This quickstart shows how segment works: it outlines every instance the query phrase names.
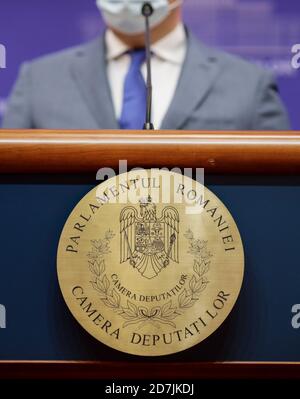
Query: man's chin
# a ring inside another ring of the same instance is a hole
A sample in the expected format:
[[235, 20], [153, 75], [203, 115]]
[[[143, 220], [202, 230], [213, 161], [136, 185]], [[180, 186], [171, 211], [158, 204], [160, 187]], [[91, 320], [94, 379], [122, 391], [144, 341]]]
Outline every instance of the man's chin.
[[144, 31], [136, 33], [136, 32], [134, 33], [121, 31], [111, 27], [109, 27], [116, 35], [121, 36], [132, 38], [140, 38], [144, 37], [145, 34]]
[[124, 42], [129, 45], [138, 46], [144, 46], [145, 42], [145, 34], [144, 32], [136, 33], [129, 33], [127, 32], [125, 33], [114, 28], [110, 27], [109, 27], [118, 38]]

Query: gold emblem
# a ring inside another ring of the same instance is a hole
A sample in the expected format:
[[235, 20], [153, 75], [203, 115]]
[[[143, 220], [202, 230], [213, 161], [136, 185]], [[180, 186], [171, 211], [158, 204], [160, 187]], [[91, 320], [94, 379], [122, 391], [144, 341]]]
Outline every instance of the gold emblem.
[[121, 231], [121, 241], [120, 264], [129, 260], [131, 265], [139, 271], [143, 277], [151, 279], [157, 276], [162, 269], [168, 266], [171, 260], [178, 263], [178, 242], [177, 238], [179, 233], [179, 214], [175, 207], [168, 206], [163, 209], [161, 217], [157, 218], [157, 206], [153, 203], [150, 194], [146, 200], [140, 200], [140, 211], [139, 215], [136, 208], [132, 206], [125, 207], [122, 211], [120, 217]]
[[242, 242], [236, 225], [228, 210], [213, 193], [196, 181], [171, 172], [152, 170], [141, 173], [139, 177], [137, 171], [120, 175], [101, 184], [86, 195], [73, 210], [64, 227], [58, 249], [58, 278], [64, 298], [73, 315], [84, 328], [99, 341], [115, 349], [135, 355], [152, 356], [171, 354], [191, 347], [199, 343], [215, 331], [223, 322], [231, 311], [238, 296], [243, 279], [244, 261]]

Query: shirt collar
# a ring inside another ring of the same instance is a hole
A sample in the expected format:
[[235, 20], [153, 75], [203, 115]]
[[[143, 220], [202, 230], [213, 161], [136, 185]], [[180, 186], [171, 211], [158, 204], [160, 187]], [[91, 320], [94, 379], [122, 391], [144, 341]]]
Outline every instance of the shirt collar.
[[163, 38], [152, 45], [152, 51], [155, 55], [163, 60], [176, 64], [181, 64], [184, 59], [186, 47], [186, 41], [187, 41], [185, 29], [182, 23], [181, 23], [176, 26], [176, 28]]
[[[177, 64], [181, 64], [184, 60], [186, 48], [186, 43], [187, 39], [184, 27], [182, 23], [181, 23], [176, 26], [176, 28], [167, 35], [152, 45], [151, 50], [155, 55], [163, 60]], [[129, 50], [129, 47], [124, 43], [108, 28], [105, 35], [106, 51], [106, 58], [108, 61], [119, 58], [121, 56]]]
[[129, 49], [129, 47], [124, 43], [116, 36], [112, 30], [108, 29], [107, 29], [105, 33], [106, 54], [106, 58], [108, 61], [119, 58], [121, 56], [125, 54]]

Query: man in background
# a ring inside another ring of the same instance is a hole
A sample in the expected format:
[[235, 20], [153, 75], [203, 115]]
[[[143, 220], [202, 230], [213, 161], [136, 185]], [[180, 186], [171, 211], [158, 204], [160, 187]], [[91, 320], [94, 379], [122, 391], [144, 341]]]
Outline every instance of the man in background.
[[[4, 128], [85, 129], [141, 129], [145, 120], [146, 106], [146, 74], [144, 40], [145, 21], [141, 11], [144, 0], [97, 0], [97, 4], [107, 25], [107, 29], [104, 35], [87, 44], [76, 47], [23, 64], [20, 74], [11, 95], [3, 123]], [[155, 128], [166, 129], [205, 130], [284, 130], [289, 129], [288, 117], [279, 96], [276, 84], [269, 72], [240, 59], [207, 47], [198, 41], [183, 24], [181, 14], [182, 0], [151, 0], [154, 12], [150, 19], [152, 43], [153, 100], [153, 121]]]

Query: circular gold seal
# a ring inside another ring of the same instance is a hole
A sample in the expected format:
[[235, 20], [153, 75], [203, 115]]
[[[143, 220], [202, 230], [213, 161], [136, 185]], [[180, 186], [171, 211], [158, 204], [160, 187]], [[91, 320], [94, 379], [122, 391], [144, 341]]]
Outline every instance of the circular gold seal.
[[141, 170], [123, 174], [107, 180], [88, 193], [73, 210], [64, 227], [59, 244], [57, 261], [59, 284], [68, 307], [81, 326], [99, 341], [115, 349], [135, 355], [152, 356], [172, 354], [194, 346], [213, 333], [224, 321], [231, 311], [238, 297], [242, 282], [244, 269], [243, 247], [238, 229], [229, 211], [216, 196], [201, 184], [192, 179], [176, 173], [159, 170]]

